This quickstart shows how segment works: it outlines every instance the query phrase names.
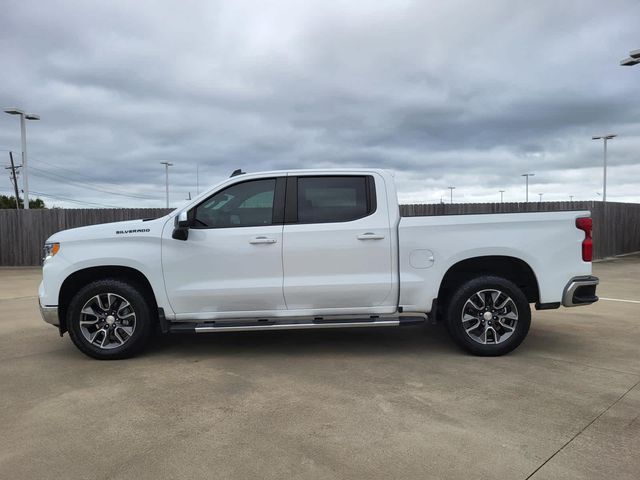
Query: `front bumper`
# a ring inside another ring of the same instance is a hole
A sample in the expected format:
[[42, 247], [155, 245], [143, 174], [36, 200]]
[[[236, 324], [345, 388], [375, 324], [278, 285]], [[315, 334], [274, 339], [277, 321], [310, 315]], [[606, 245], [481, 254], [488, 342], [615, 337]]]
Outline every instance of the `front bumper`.
[[597, 302], [598, 298], [596, 295], [596, 288], [599, 283], [599, 278], [590, 275], [586, 276], [573, 277], [567, 284], [563, 292], [562, 303], [564, 307], [571, 307], [583, 305], [588, 305]]
[[43, 306], [39, 303], [40, 311], [42, 318], [45, 322], [55, 326], [59, 327], [59, 323], [58, 308], [57, 306]]

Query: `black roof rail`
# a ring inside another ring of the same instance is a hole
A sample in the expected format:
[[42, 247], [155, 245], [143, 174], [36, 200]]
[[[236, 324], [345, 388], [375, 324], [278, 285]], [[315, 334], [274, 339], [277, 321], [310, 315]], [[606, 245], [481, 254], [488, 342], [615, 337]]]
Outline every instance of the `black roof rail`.
[[235, 169], [230, 176], [230, 178], [240, 175], [244, 174], [247, 172], [243, 172], [242, 169]]

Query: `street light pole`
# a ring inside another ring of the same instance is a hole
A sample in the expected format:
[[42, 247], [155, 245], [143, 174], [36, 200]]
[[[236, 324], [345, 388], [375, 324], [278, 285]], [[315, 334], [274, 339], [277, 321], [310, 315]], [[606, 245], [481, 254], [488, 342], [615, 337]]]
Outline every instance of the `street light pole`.
[[452, 205], [453, 201], [453, 190], [457, 187], [453, 186], [449, 186], [448, 189], [450, 189], [450, 202]]
[[607, 142], [617, 136], [616, 134], [608, 134], [610, 135], [594, 136], [593, 135], [592, 140], [597, 140], [602, 139], [604, 144], [604, 159], [603, 180], [603, 203], [607, 202], [606, 201], [607, 174]]
[[531, 176], [535, 176], [535, 174], [533, 173], [526, 173], [521, 175], [522, 176], [524, 176], [526, 180], [526, 202], [528, 202], [528, 198], [529, 182], [529, 177]]
[[621, 61], [620, 64], [622, 66], [632, 66], [636, 65], [640, 63], [640, 49], [638, 49], [630, 52], [630, 56]]
[[504, 190], [499, 190], [500, 194], [500, 202], [503, 203], [503, 193], [506, 191]]
[[28, 173], [27, 153], [26, 134], [26, 120], [40, 120], [40, 116], [35, 114], [25, 112], [15, 107], [5, 108], [3, 112], [13, 115], [19, 115], [20, 117], [21, 140], [23, 176], [24, 204], [24, 209], [29, 209], [29, 196]]
[[538, 193], [539, 197], [539, 202], [542, 202], [542, 199], [543, 193]]
[[173, 166], [173, 164], [169, 162], [159, 162], [164, 165], [165, 165], [166, 188], [166, 208], [169, 208], [169, 172], [168, 170], [170, 166]]

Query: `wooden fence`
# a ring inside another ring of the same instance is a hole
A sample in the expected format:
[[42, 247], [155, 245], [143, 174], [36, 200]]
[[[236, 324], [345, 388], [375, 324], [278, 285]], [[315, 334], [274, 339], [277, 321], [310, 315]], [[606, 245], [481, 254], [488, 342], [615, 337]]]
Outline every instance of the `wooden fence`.
[[40, 265], [42, 248], [46, 239], [54, 233], [66, 229], [89, 225], [145, 218], [155, 218], [165, 215], [170, 209], [155, 208], [151, 209], [45, 209], [15, 210], [0, 210], [0, 266], [19, 266]]
[[[494, 213], [511, 213], [543, 211], [590, 210], [594, 221], [594, 258], [601, 258], [631, 252], [640, 251], [640, 204], [632, 204], [609, 202], [605, 205], [601, 202], [532, 202], [526, 203], [437, 204], [424, 204], [400, 205], [402, 216], [423, 216]], [[58, 231], [86, 225], [144, 218], [155, 218], [167, 214], [170, 209], [47, 209], [45, 210], [0, 210], [0, 266], [19, 266], [40, 265], [42, 244], [49, 236]]]

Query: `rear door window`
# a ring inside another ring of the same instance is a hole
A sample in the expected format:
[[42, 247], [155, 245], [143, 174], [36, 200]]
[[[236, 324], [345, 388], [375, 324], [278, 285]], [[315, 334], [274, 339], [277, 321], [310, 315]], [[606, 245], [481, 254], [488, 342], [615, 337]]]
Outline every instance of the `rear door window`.
[[298, 223], [322, 223], [350, 221], [365, 217], [375, 210], [375, 200], [371, 197], [369, 185], [367, 176], [319, 176], [317, 177], [298, 177], [297, 184], [298, 201], [297, 206], [297, 217]]

